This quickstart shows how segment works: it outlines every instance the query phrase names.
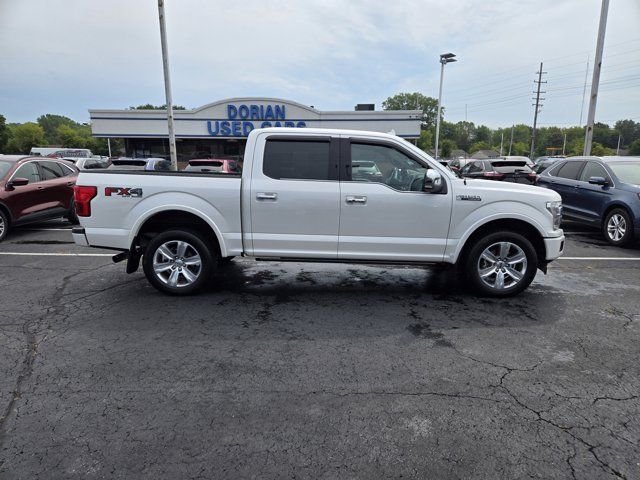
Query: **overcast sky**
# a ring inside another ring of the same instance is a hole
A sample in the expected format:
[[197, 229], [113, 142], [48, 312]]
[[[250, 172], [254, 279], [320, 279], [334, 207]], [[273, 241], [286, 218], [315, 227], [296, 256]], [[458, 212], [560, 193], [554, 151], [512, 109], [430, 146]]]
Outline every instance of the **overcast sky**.
[[[233, 96], [264, 96], [285, 98], [326, 110], [351, 110], [355, 104], [375, 102], [378, 109], [385, 98], [398, 92], [417, 91], [437, 98], [439, 73], [438, 54], [450, 51], [458, 54], [459, 62], [446, 66], [443, 102], [447, 109], [446, 120], [455, 121], [467, 119], [495, 127], [532, 122], [531, 91], [540, 60], [545, 62], [546, 97], [539, 122], [563, 126], [578, 123], [588, 55], [593, 63], [601, 0], [287, 0], [245, 0], [241, 2], [210, 0], [166, 0], [170, 57], [174, 103], [190, 108]], [[164, 104], [164, 95], [156, 0], [0, 0], [0, 112], [11, 122], [30, 121], [45, 113], [63, 114], [82, 122], [88, 121], [88, 108], [123, 108], [144, 103]], [[597, 120], [611, 123], [619, 118], [640, 118], [640, 0], [612, 0], [609, 12]]]

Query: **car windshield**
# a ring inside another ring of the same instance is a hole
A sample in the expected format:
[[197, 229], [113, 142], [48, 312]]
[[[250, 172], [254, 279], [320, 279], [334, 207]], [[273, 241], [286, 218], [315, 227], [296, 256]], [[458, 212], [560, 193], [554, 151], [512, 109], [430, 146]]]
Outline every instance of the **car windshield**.
[[636, 185], [640, 185], [640, 161], [625, 161], [621, 162], [609, 162], [608, 165], [615, 174], [622, 182]]
[[0, 161], [0, 178], [4, 177], [6, 174], [10, 169], [12, 165], [12, 163], [3, 161]]

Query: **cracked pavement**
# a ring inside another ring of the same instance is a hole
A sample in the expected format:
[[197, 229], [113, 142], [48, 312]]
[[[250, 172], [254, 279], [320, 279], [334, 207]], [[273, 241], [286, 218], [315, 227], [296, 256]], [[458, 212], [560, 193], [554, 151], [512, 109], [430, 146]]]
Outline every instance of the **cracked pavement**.
[[[361, 478], [640, 478], [640, 261], [557, 261], [521, 296], [504, 300], [477, 298], [465, 291], [451, 269], [272, 263], [262, 263], [238, 259], [222, 269], [209, 291], [192, 298], [165, 297], [149, 286], [141, 273], [126, 276], [122, 264], [112, 265], [109, 258], [0, 256], [2, 271], [0, 325], [0, 478]], [[23, 229], [0, 243], [0, 252], [89, 252], [71, 244], [69, 231], [32, 231]], [[566, 256], [639, 257], [640, 248], [618, 249], [607, 246], [597, 232], [568, 234]]]

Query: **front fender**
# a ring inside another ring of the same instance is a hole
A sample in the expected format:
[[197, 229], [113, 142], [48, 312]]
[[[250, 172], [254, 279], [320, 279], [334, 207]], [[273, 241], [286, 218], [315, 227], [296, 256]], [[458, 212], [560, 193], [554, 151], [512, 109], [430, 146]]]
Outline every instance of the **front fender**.
[[483, 205], [471, 211], [466, 212], [466, 215], [453, 214], [445, 257], [451, 264], [456, 262], [466, 242], [472, 234], [484, 225], [496, 220], [519, 220], [527, 223], [535, 228], [543, 238], [551, 235], [544, 225], [551, 223], [550, 214], [548, 219], [542, 212], [526, 203], [517, 201], [498, 201]]

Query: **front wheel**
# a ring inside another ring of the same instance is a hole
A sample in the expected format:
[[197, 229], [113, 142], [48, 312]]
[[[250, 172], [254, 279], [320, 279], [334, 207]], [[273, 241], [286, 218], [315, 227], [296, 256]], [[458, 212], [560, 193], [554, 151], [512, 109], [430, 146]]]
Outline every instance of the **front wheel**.
[[610, 244], [617, 246], [624, 246], [630, 243], [633, 237], [633, 225], [631, 217], [625, 209], [618, 208], [611, 211], [606, 217], [603, 226], [604, 234]]
[[478, 292], [483, 295], [498, 297], [504, 297], [516, 295], [529, 286], [535, 276], [538, 263], [537, 255], [534, 247], [526, 238], [517, 233], [504, 231], [489, 234], [477, 241], [470, 251], [466, 259], [465, 268], [473, 285]]
[[4, 239], [7, 234], [9, 230], [9, 221], [5, 213], [0, 209], [0, 242]]
[[164, 293], [172, 295], [188, 295], [196, 292], [202, 288], [209, 280], [217, 263], [217, 254], [207, 244], [206, 240], [194, 232], [174, 230], [164, 232], [152, 238], [145, 250], [143, 257], [143, 269], [148, 280], [155, 288]]

